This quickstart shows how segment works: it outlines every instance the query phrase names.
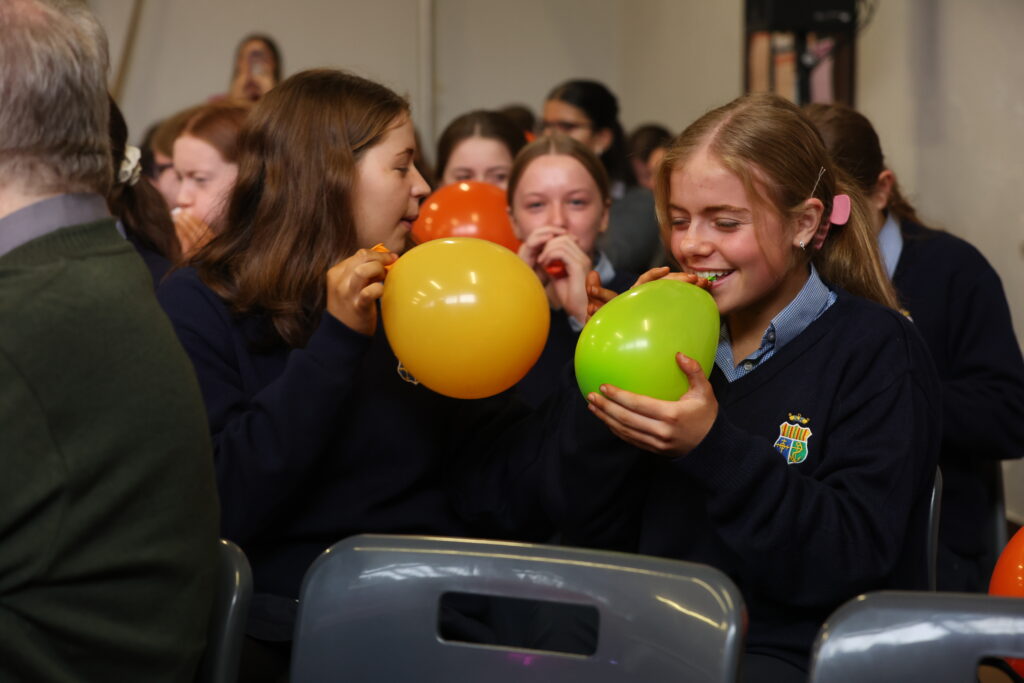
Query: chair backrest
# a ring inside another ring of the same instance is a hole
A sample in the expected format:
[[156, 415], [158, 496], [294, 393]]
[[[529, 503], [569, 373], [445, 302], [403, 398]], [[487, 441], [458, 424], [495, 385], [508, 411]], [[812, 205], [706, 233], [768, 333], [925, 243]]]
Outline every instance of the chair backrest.
[[928, 519], [927, 559], [928, 565], [928, 588], [933, 591], [937, 589], [937, 571], [939, 535], [943, 481], [940, 467], [936, 467], [935, 477], [930, 501]]
[[207, 646], [200, 664], [196, 679], [197, 683], [237, 683], [239, 660], [252, 593], [252, 578], [250, 566], [244, 553], [238, 546], [230, 541], [221, 539], [219, 543], [219, 562], [216, 591], [208, 628]]
[[863, 595], [845, 604], [829, 617], [819, 632], [813, 651], [810, 683], [904, 683], [908, 681], [961, 682], [977, 680], [977, 665], [983, 657], [1024, 656], [1024, 600], [965, 593], [879, 591]]
[[[591, 682], [673, 680], [714, 683], [736, 680], [746, 615], [738, 588], [723, 574], [710, 566], [636, 555], [553, 546], [428, 537], [361, 535], [347, 539], [324, 552], [309, 569], [302, 585], [290, 676], [293, 683], [332, 680], [339, 676], [355, 681], [485, 680], [491, 683], [586, 680]], [[439, 637], [439, 600], [453, 592], [592, 606], [598, 614], [597, 650], [589, 656], [455, 642]]]

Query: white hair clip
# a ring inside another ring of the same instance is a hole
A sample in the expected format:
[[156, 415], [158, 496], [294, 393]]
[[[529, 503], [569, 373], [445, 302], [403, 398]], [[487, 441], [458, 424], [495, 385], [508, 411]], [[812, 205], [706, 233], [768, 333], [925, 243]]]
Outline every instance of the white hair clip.
[[133, 187], [137, 182], [141, 174], [141, 167], [140, 162], [141, 156], [141, 152], [139, 148], [131, 145], [126, 145], [125, 152], [118, 171], [117, 180], [119, 184], [127, 184]]

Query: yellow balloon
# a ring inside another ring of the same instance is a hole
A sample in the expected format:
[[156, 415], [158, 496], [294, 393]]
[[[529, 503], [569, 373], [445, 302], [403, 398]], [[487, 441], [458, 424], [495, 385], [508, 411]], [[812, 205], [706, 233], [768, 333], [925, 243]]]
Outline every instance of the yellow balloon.
[[550, 318], [547, 298], [537, 276], [515, 253], [493, 242], [472, 238], [448, 238], [429, 241], [412, 248], [396, 261], [386, 277], [381, 305], [383, 324], [388, 341], [403, 366], [416, 380], [436, 392], [456, 398], [481, 398], [498, 394], [518, 382], [536, 362], [546, 342]]

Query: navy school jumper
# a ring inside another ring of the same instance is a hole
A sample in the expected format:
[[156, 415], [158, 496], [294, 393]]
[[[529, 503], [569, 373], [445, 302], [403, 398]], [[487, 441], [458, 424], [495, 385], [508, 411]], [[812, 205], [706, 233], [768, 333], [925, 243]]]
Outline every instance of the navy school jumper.
[[674, 459], [643, 452], [617, 439], [595, 418], [577, 423], [576, 452], [564, 458], [562, 471], [567, 518], [563, 536], [566, 543], [625, 550], [711, 564], [727, 573], [741, 588], [749, 614], [747, 650], [775, 656], [806, 669], [811, 644], [821, 623], [840, 604], [862, 592], [879, 589], [922, 589], [926, 587], [925, 549], [928, 506], [941, 435], [939, 385], [926, 347], [913, 325], [900, 314], [840, 291], [837, 301], [797, 337], [751, 373], [730, 384], [716, 367], [711, 377], [720, 413], [705, 439], [688, 455]]
[[222, 300], [189, 268], [171, 273], [157, 292], [196, 370], [209, 418], [222, 511], [222, 535], [242, 545], [253, 567], [255, 597], [249, 634], [272, 640], [289, 639], [296, 599], [305, 570], [321, 551], [349, 535], [366, 532], [450, 535], [540, 541], [552, 536], [553, 498], [545, 498], [545, 436], [563, 422], [557, 411], [530, 411], [510, 392], [488, 399], [471, 401], [448, 398], [403, 380], [380, 323], [373, 338], [355, 332], [325, 312], [304, 349], [289, 349], [275, 340], [265, 316], [233, 317]]
[[988, 483], [990, 469], [999, 467], [999, 460], [1024, 457], [1024, 362], [1015, 336], [1008, 304], [999, 277], [976, 248], [951, 234], [905, 222], [900, 225], [904, 245], [893, 278], [901, 299], [929, 347], [941, 381], [944, 429], [940, 461], [944, 483], [940, 530], [939, 590], [986, 592], [991, 571], [1001, 549], [993, 546], [992, 520], [992, 491]]

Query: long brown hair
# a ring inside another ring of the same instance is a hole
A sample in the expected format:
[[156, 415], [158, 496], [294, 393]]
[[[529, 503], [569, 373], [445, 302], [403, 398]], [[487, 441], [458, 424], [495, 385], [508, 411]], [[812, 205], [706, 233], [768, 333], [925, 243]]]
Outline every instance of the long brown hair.
[[[837, 164], [853, 177], [864, 194], [869, 195], [874, 191], [880, 174], [887, 168], [878, 135], [869, 120], [857, 111], [843, 105], [816, 103], [804, 106], [804, 112], [815, 126], [822, 137], [829, 152]], [[899, 220], [922, 224], [914, 207], [906, 200], [901, 191], [898, 182], [894, 179], [886, 209]]]
[[238, 138], [238, 175], [228, 206], [225, 230], [191, 258], [201, 278], [237, 313], [259, 312], [268, 315], [278, 336], [291, 347], [303, 347], [315, 328], [326, 305], [326, 271], [357, 250], [356, 229], [351, 205], [358, 161], [400, 119], [409, 115], [408, 102], [381, 84], [336, 70], [311, 70], [295, 74], [267, 93], [255, 106]]
[[795, 105], [777, 95], [760, 93], [744, 96], [707, 113], [692, 124], [672, 143], [658, 172], [655, 189], [657, 210], [666, 247], [672, 233], [669, 213], [670, 175], [705, 146], [711, 154], [742, 181], [749, 196], [763, 208], [773, 211], [785, 221], [792, 220], [808, 198], [815, 197], [823, 203], [822, 223], [828, 221], [836, 194], [849, 194], [853, 210], [847, 225], [833, 226], [822, 248], [817, 251], [798, 252], [797, 257], [811, 260], [826, 282], [893, 308], [897, 308], [897, 298], [882, 264], [867, 206], [856, 183], [831, 160], [816, 130]]

